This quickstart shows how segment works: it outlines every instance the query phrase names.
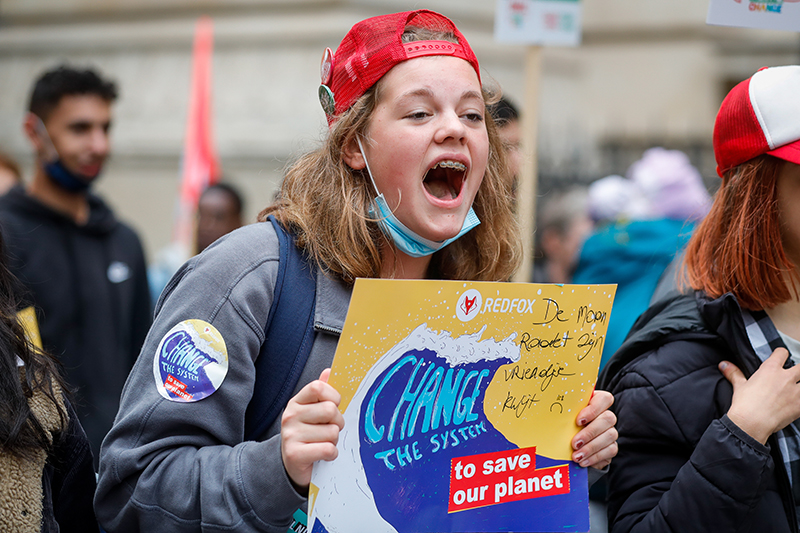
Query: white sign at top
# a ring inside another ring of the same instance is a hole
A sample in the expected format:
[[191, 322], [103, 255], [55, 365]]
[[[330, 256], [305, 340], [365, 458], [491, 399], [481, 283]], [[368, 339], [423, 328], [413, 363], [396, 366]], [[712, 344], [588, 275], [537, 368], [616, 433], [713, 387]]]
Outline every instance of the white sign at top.
[[499, 42], [521, 44], [569, 46], [579, 46], [581, 38], [581, 5], [579, 0], [497, 0], [495, 23], [495, 39]]
[[794, 31], [800, 31], [800, 0], [710, 0], [707, 23], [717, 25], [755, 28]]

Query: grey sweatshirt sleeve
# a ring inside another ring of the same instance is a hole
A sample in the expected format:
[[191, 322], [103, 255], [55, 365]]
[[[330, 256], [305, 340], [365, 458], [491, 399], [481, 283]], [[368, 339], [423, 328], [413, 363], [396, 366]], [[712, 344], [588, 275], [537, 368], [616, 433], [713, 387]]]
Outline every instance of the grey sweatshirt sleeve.
[[[258, 223], [236, 231], [188, 262], [174, 277], [160, 301], [152, 327], [124, 389], [115, 423], [103, 444], [100, 457], [99, 482], [94, 504], [99, 521], [109, 533], [143, 531], [256, 531], [285, 533], [295, 510], [306, 500], [293, 489], [282, 464], [279, 433], [262, 442], [243, 442], [245, 411], [254, 391], [254, 362], [263, 341], [265, 324], [272, 300], [278, 264], [278, 240], [269, 223]], [[213, 325], [224, 340], [228, 357], [228, 372], [216, 391], [201, 400], [183, 403], [165, 399], [159, 392], [153, 365], [160, 342], [175, 325], [192, 318]]]

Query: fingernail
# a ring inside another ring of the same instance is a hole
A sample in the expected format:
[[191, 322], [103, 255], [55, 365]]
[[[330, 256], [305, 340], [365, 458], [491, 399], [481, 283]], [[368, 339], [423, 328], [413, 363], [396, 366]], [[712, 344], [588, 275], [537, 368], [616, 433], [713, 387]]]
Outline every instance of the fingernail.
[[584, 458], [584, 454], [582, 453], [576, 453], [574, 457], [575, 462], [576, 462], [580, 463]]
[[584, 418], [582, 418], [578, 420], [578, 425], [581, 426], [581, 427], [586, 425], [586, 419]]
[[575, 449], [578, 450], [584, 445], [584, 442], [582, 440], [578, 440], [575, 444]]
[[723, 371], [727, 368], [728, 364], [727, 362], [721, 362], [719, 365], [720, 370], [724, 370]]

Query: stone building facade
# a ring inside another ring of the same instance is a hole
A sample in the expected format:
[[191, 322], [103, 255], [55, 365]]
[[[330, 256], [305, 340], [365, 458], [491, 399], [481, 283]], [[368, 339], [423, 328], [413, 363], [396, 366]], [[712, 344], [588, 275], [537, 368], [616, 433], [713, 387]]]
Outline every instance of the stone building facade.
[[[79, 66], [93, 65], [118, 82], [121, 95], [114, 112], [113, 156], [97, 188], [127, 221], [139, 229], [150, 257], [170, 240], [188, 102], [192, 39], [196, 19], [204, 13], [213, 17], [215, 27], [213, 124], [224, 174], [247, 194], [247, 219], [251, 220], [272, 198], [287, 162], [320, 141], [326, 125], [317, 97], [320, 58], [325, 46], [335, 47], [352, 23], [375, 14], [427, 7], [453, 18], [473, 45], [485, 71], [512, 100], [523, 101], [523, 48], [493, 42], [494, 1], [430, 0], [425, 3], [390, 0], [2, 0], [0, 12], [0, 150], [11, 153], [29, 170], [33, 159], [20, 130], [31, 82], [45, 69], [64, 61]], [[542, 52], [538, 154], [542, 193], [556, 182], [587, 182], [611, 173], [621, 173], [650, 145], [684, 148], [713, 185], [714, 168], [709, 141], [715, 113], [726, 90], [761, 66], [800, 63], [800, 36], [793, 33], [706, 26], [707, 3], [694, 0], [583, 0], [583, 44], [576, 48], [547, 48]]]

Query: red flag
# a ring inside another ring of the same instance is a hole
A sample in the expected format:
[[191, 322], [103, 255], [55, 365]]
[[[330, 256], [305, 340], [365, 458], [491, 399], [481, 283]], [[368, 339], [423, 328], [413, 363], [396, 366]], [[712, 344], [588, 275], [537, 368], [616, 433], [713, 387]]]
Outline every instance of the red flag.
[[212, 133], [211, 90], [211, 74], [213, 47], [213, 25], [211, 17], [203, 16], [197, 22], [193, 48], [192, 73], [186, 134], [182, 160], [182, 175], [179, 210], [178, 216], [174, 230], [173, 240], [184, 247], [187, 251], [191, 249], [194, 230], [194, 217], [200, 195], [207, 186], [215, 183], [219, 178], [219, 164]]

